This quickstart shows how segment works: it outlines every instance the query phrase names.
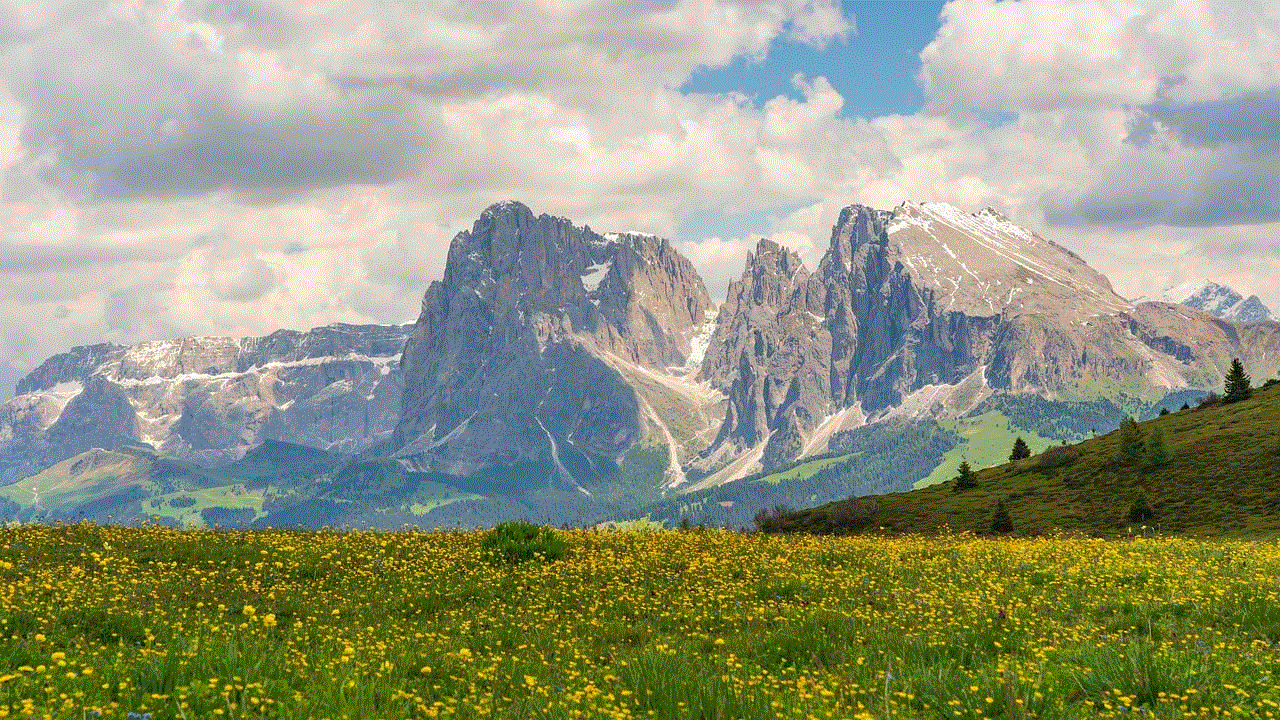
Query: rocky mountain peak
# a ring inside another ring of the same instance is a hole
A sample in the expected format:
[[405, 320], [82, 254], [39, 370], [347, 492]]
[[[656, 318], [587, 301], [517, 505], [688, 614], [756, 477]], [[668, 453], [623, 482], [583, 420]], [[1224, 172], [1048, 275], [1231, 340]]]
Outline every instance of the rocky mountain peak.
[[617, 361], [666, 374], [668, 367], [683, 367], [695, 351], [695, 340], [713, 306], [697, 271], [665, 240], [642, 233], [601, 234], [560, 217], [537, 215], [521, 203], [509, 202], [488, 207], [470, 229], [452, 239], [444, 279], [429, 286], [418, 321], [405, 348], [406, 394], [395, 440], [400, 456], [426, 467], [464, 474], [488, 465], [521, 462], [550, 462], [564, 481], [571, 482], [572, 472], [561, 467], [562, 460], [576, 454], [614, 459], [646, 433], [635, 392], [613, 368]]
[[[1020, 312], [1081, 314], [1082, 318], [1102, 312], [1117, 312], [1130, 305], [1114, 293], [1108, 280], [1071, 252], [1019, 226], [991, 208], [969, 214], [945, 203], [904, 203], [897, 206], [883, 222], [884, 245], [889, 263], [902, 265], [916, 287], [930, 289], [942, 307], [972, 315]], [[839, 254], [837, 247], [830, 254]]]
[[[713, 454], [723, 447], [752, 448], [758, 463], [766, 467], [823, 449], [832, 432], [909, 407], [926, 415], [961, 415], [994, 392], [1033, 393], [1062, 398], [1091, 397], [1095, 383], [1128, 382], [1155, 394], [1214, 383], [1222, 353], [1239, 352], [1238, 341], [1215, 325], [1166, 311], [1170, 306], [1135, 306], [1114, 293], [1108, 280], [1070, 251], [1019, 226], [992, 208], [969, 214], [947, 204], [906, 202], [889, 211], [854, 204], [842, 210], [819, 268], [810, 275], [794, 255], [770, 241], [760, 241], [738, 280], [731, 283], [701, 374], [728, 395], [729, 405]], [[1199, 337], [1193, 344], [1178, 337]]]
[[[727, 416], [711, 453], [722, 452], [726, 444], [739, 450], [754, 447], [772, 437], [794, 439], [798, 433], [786, 430], [798, 423], [809, 426], [833, 409], [828, 375], [830, 339], [823, 316], [825, 297], [822, 281], [807, 270], [798, 254], [768, 239], [761, 239], [749, 257], [739, 279], [731, 282], [702, 366], [701, 375], [729, 394]], [[785, 463], [803, 449], [799, 446], [764, 450], [766, 465]]]
[[1230, 287], [1208, 280], [1185, 283], [1168, 288], [1162, 293], [1161, 300], [1194, 308], [1223, 319], [1239, 322], [1257, 322], [1275, 319], [1269, 310], [1255, 294], [1246, 298]]

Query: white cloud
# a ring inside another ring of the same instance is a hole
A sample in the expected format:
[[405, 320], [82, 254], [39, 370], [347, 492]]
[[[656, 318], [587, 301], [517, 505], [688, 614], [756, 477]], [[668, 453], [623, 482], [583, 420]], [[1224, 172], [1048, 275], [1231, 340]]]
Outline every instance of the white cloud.
[[[1275, 103], [1278, 12], [1276, 5], [956, 2], [946, 7], [942, 31], [923, 53], [921, 77], [930, 104], [922, 114], [862, 120], [840, 117], [845, 100], [825, 79], [798, 70], [795, 98], [775, 97], [758, 106], [741, 95], [682, 95], [677, 88], [697, 69], [762, 58], [779, 37], [821, 48], [853, 35], [855, 22], [831, 2], [797, 0], [548, 2], [506, 3], [206, 3], [21, 5], [0, 20], [0, 271], [12, 292], [0, 305], [0, 382], [71, 344], [181, 334], [245, 335], [345, 321], [410, 322], [428, 282], [441, 276], [448, 242], [490, 203], [510, 198], [603, 230], [632, 229], [669, 235], [694, 211], [753, 214], [785, 208], [759, 231], [801, 252], [811, 269], [825, 249], [840, 208], [855, 201], [887, 209], [905, 199], [942, 200], [973, 210], [989, 205], [1078, 250], [1134, 295], [1190, 267], [1221, 269], [1223, 279], [1262, 294], [1275, 262], [1247, 232], [1280, 219], [1265, 198], [1280, 197], [1276, 132], [1266, 131]], [[732, 230], [681, 242], [718, 300], [756, 242], [746, 231]], [[980, 111], [1011, 110], [1015, 118], [993, 127]]]
[[1054, 0], [1024, 3], [958, 0], [945, 6], [941, 31], [922, 53], [921, 81], [935, 108], [949, 111], [982, 108], [1032, 112], [1141, 105], [1164, 98], [1181, 103], [1210, 100], [1273, 88], [1280, 77], [1280, 33], [1280, 6], [1266, 2], [1219, 4], [1211, 3]]

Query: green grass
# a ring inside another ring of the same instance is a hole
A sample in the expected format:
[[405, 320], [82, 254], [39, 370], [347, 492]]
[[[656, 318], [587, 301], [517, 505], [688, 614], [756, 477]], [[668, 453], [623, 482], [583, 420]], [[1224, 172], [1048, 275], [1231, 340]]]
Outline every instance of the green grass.
[[848, 460], [852, 454], [830, 456], [808, 461], [802, 461], [781, 471], [765, 475], [757, 479], [756, 482], [765, 483], [776, 485], [783, 482], [808, 479], [821, 470]]
[[914, 483], [917, 489], [949, 480], [954, 477], [960, 463], [966, 461], [975, 469], [987, 468], [1007, 462], [1016, 437], [1022, 437], [1035, 454], [1056, 443], [1033, 432], [1012, 427], [1008, 417], [998, 411], [989, 411], [978, 416], [939, 421], [939, 425], [954, 432], [962, 438], [962, 443], [947, 453], [940, 464], [929, 475]]
[[60, 526], [6, 526], [0, 533], [0, 716], [78, 718], [405, 718], [674, 718], [780, 720], [795, 718], [978, 718], [1265, 717], [1278, 709], [1280, 550], [1276, 542], [1136, 538], [1114, 541], [1072, 537], [991, 540], [973, 537], [809, 537], [719, 532], [563, 532], [563, 559], [509, 564], [485, 562], [484, 533], [176, 530], [154, 526], [127, 528], [79, 523]]
[[[1208, 536], [1251, 537], [1280, 535], [1280, 455], [1276, 439], [1280, 426], [1280, 385], [1254, 391], [1252, 399], [1231, 405], [1214, 405], [1172, 413], [1141, 424], [1145, 439], [1156, 426], [1163, 430], [1172, 459], [1160, 468], [1122, 462], [1116, 432], [979, 472], [977, 488], [956, 494], [948, 482], [908, 492], [862, 498], [875, 504], [876, 513], [862, 527], [869, 530], [883, 527], [894, 532], [939, 532], [946, 529], [988, 532], [996, 502], [1004, 499], [1017, 534], [1044, 534], [1063, 529], [1111, 537], [1139, 530], [1142, 525], [1159, 532]], [[829, 532], [827, 507], [798, 512], [782, 529]], [[1155, 515], [1144, 523], [1129, 523], [1127, 512], [1139, 495], [1145, 495]], [[1068, 458], [1067, 462], [1054, 462], [1054, 455]]]
[[[265, 488], [250, 489], [241, 484], [196, 489], [157, 496], [142, 503], [143, 511], [150, 517], [157, 517], [167, 519], [184, 526], [203, 526], [201, 512], [207, 508], [250, 509], [255, 510], [255, 516], [261, 516]], [[188, 497], [193, 499], [196, 504], [186, 507], [179, 507], [172, 505], [174, 500]]]

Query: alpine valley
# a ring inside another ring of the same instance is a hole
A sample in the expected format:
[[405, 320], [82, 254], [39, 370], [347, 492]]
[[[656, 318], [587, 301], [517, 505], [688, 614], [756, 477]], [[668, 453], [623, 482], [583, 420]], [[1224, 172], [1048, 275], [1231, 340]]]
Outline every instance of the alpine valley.
[[[1127, 301], [1077, 255], [988, 209], [971, 214], [944, 204], [907, 202], [889, 211], [854, 205], [842, 210], [818, 267], [807, 268], [797, 253], [762, 238], [718, 309], [691, 263], [664, 239], [641, 233], [604, 233], [509, 202], [492, 206], [451, 242], [444, 277], [428, 288], [416, 323], [406, 326], [333, 326], [256, 338], [196, 338], [78, 347], [49, 359], [19, 383], [0, 411], [0, 515], [23, 520], [79, 518], [241, 525], [484, 526], [506, 518], [578, 524], [639, 519], [745, 525], [761, 507], [813, 505], [857, 494], [903, 490], [948, 479], [961, 459], [981, 468], [1004, 460], [1016, 435], [1034, 450], [1112, 430], [1125, 415], [1149, 417], [1219, 390], [1233, 357], [1255, 378], [1272, 378], [1280, 367], [1280, 322], [1235, 322], [1180, 303]], [[1239, 297], [1201, 306], [1240, 305]]]

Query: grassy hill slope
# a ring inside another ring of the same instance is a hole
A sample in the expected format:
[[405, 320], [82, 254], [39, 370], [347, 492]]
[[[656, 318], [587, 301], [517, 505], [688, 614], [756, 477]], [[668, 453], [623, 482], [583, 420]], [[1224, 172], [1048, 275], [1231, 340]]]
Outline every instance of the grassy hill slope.
[[[955, 493], [953, 480], [917, 490], [841, 501], [772, 518], [767, 529], [784, 531], [847, 532], [883, 529], [896, 532], [937, 532], [946, 528], [989, 533], [997, 503], [1003, 500], [1017, 534], [1034, 534], [1065, 530], [1101, 535], [1121, 535], [1141, 526], [1167, 533], [1242, 537], [1280, 535], [1280, 385], [1255, 390], [1251, 399], [1236, 404], [1213, 404], [1161, 416], [1138, 425], [1147, 444], [1157, 428], [1163, 432], [1170, 460], [1154, 467], [1142, 459], [1129, 463], [1122, 458], [1118, 430], [1074, 445], [1053, 447], [1031, 458], [979, 471], [976, 487]], [[1145, 520], [1130, 521], [1130, 510], [1144, 499], [1152, 514]]]

